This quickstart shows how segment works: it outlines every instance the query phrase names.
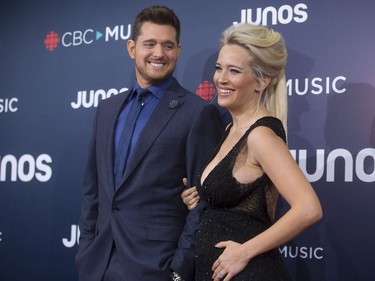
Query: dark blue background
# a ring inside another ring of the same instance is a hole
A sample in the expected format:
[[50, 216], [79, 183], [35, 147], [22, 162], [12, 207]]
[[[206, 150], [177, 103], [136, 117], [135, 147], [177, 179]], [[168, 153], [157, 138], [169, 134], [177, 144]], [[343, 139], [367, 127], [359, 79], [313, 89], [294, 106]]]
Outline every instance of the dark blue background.
[[[106, 27], [124, 26], [126, 30], [140, 9], [157, 2], [151, 1], [9, 1], [2, 1], [0, 12], [0, 110], [5, 101], [16, 98], [16, 112], [0, 111], [0, 175], [5, 173], [5, 179], [0, 180], [0, 279], [8, 281], [19, 280], [58, 281], [77, 280], [74, 262], [77, 244], [69, 248], [63, 245], [62, 238], [70, 239], [71, 231], [78, 223], [80, 208], [82, 175], [95, 107], [74, 109], [70, 106], [77, 98], [77, 93], [130, 87], [134, 78], [133, 64], [126, 51], [126, 40], [110, 40], [106, 43], [104, 37], [89, 44], [65, 47], [60, 43], [54, 51], [47, 50], [43, 42], [49, 31], [55, 31], [61, 37], [67, 32], [94, 30], [105, 34]], [[270, 5], [278, 9], [285, 4], [294, 7], [300, 3], [306, 4], [308, 17], [306, 22], [268, 25], [284, 35], [288, 48], [287, 79], [298, 80], [302, 89], [306, 78], [310, 88], [305, 95], [297, 95], [293, 89], [289, 98], [289, 148], [299, 156], [302, 149], [307, 151], [307, 173], [314, 174], [319, 163], [323, 165], [322, 177], [312, 183], [321, 200], [324, 212], [323, 220], [286, 245], [293, 253], [302, 247], [313, 249], [322, 248], [322, 259], [286, 256], [285, 260], [295, 280], [306, 281], [332, 281], [375, 280], [373, 252], [375, 248], [375, 207], [375, 174], [374, 170], [375, 154], [375, 35], [375, 2], [370, 0], [294, 1], [256, 1], [242, 0], [168, 1], [158, 1], [174, 9], [182, 23], [182, 52], [175, 75], [185, 87], [194, 92], [206, 80], [211, 83], [221, 32], [234, 21], [240, 21], [242, 9], [264, 9]], [[13, 155], [18, 160], [27, 153], [37, 160], [39, 155], [48, 154], [53, 162], [46, 164], [53, 170], [49, 181], [41, 182], [34, 178], [26, 183], [19, 179], [11, 181], [9, 166], [5, 167], [2, 160], [5, 155]], [[318, 77], [331, 80], [342, 75], [347, 79], [337, 84], [339, 89], [346, 89], [344, 93], [337, 93], [329, 86], [329, 93], [313, 94], [311, 80]], [[356, 175], [356, 159], [362, 149], [369, 149], [369, 155], [365, 160], [365, 172], [371, 176], [368, 182], [363, 181]], [[349, 152], [348, 158], [338, 157], [335, 163], [334, 181], [327, 181], [328, 155], [340, 150]], [[353, 181], [345, 181], [346, 168], [353, 172]], [[288, 208], [281, 199], [278, 210], [279, 216]], [[323, 162], [317, 161], [317, 150], [324, 150]], [[353, 159], [353, 168], [347, 165]]]

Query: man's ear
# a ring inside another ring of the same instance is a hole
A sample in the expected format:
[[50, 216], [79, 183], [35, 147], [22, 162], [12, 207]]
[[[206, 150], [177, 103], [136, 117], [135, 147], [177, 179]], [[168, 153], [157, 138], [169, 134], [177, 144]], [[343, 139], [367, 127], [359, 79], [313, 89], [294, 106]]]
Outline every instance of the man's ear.
[[181, 51], [181, 46], [179, 43], [177, 47], [178, 49], [177, 53], [178, 51], [177, 58], [179, 58]]
[[135, 55], [135, 41], [131, 40], [128, 40], [127, 43], [127, 48], [129, 56], [133, 59], [134, 59]]

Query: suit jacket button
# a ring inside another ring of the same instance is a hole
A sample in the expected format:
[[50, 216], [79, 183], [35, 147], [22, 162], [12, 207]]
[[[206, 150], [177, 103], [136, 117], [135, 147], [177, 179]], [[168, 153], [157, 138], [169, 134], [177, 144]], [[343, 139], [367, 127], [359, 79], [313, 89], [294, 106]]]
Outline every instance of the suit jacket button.
[[116, 206], [112, 206], [112, 211], [116, 213], [120, 212], [119, 211], [119, 208]]

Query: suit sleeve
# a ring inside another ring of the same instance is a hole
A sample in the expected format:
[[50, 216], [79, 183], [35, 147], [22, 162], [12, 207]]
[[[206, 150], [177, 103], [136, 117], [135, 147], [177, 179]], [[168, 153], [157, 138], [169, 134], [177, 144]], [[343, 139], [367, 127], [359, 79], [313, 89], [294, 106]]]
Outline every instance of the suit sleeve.
[[89, 145], [88, 154], [84, 176], [83, 183], [82, 202], [81, 213], [79, 222], [80, 234], [79, 245], [79, 249], [76, 258], [76, 263], [78, 263], [79, 258], [91, 243], [95, 236], [95, 232], [98, 214], [98, 188], [96, 162], [96, 143], [95, 139], [96, 133], [96, 122], [97, 116], [95, 116], [94, 121], [94, 126], [93, 131]]
[[[203, 108], [195, 121], [189, 134], [187, 141], [187, 148], [186, 152], [188, 187], [196, 185], [196, 178], [208, 161], [209, 157], [223, 135], [224, 129], [224, 124], [222, 120], [221, 115], [218, 109], [215, 105], [209, 104]], [[190, 281], [194, 280], [195, 246], [196, 234], [199, 224], [200, 216], [204, 207], [202, 203], [198, 207], [189, 212], [184, 229], [180, 237], [178, 246], [171, 265], [171, 268], [180, 275], [186, 281]]]

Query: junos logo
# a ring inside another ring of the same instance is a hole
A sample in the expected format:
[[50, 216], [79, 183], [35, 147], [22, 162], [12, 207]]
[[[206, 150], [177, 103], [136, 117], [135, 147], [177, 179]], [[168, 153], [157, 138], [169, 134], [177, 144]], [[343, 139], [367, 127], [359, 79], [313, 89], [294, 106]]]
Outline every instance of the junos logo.
[[112, 40], [118, 41], [119, 39], [126, 40], [130, 38], [131, 32], [131, 26], [129, 23], [127, 26], [121, 25], [113, 27], [106, 27], [104, 33], [93, 29], [79, 30], [69, 32], [65, 32], [61, 37], [54, 31], [49, 32], [44, 40], [45, 47], [50, 51], [52, 51], [61, 43], [63, 47], [68, 47], [84, 45], [89, 45], [103, 38], [105, 42]]
[[79, 244], [80, 230], [78, 225], [71, 225], [70, 238], [63, 238], [62, 241], [63, 245], [68, 248], [71, 248], [77, 244]]
[[112, 88], [107, 91], [103, 89], [86, 91], [87, 90], [78, 91], [77, 95], [77, 99], [75, 102], [71, 102], [71, 107], [74, 109], [78, 109], [82, 107], [84, 108], [88, 108], [97, 107], [100, 101], [108, 98], [113, 95], [116, 95], [123, 92], [127, 91], [129, 89], [124, 87], [119, 90]]
[[13, 113], [17, 111], [18, 109], [17, 105], [18, 101], [18, 98], [14, 97], [12, 98], [10, 98], [0, 99], [0, 113], [5, 113], [9, 112]]
[[52, 158], [47, 154], [42, 154], [36, 157], [36, 160], [31, 154], [24, 154], [18, 159], [13, 155], [0, 156], [0, 182], [4, 182], [8, 180], [15, 183], [18, 179], [23, 182], [29, 182], [34, 179], [34, 178], [40, 182], [47, 182], [52, 176], [52, 168], [48, 165], [52, 163]]
[[354, 157], [348, 150], [341, 148], [332, 150], [326, 157], [326, 153], [324, 149], [318, 149], [316, 152], [316, 165], [314, 173], [308, 173], [307, 164], [307, 150], [298, 150], [298, 158], [296, 150], [290, 150], [292, 155], [297, 162], [304, 173], [310, 182], [315, 182], [319, 180], [323, 177], [324, 171], [326, 171], [326, 182], [335, 182], [335, 176], [336, 162], [344, 160], [344, 182], [353, 182], [353, 178], [354, 172], [360, 181], [368, 183], [371, 182], [375, 182], [375, 148], [364, 148]]
[[[277, 25], [278, 23], [283, 24], [288, 24], [292, 22], [301, 23], [305, 22], [308, 17], [307, 9], [308, 9], [307, 5], [303, 3], [299, 3], [293, 7], [289, 5], [284, 5], [278, 8], [270, 6], [263, 8], [257, 8], [255, 12], [253, 9], [241, 9], [241, 19], [240, 23], [250, 23], [258, 25]], [[233, 24], [238, 24], [238, 22], [233, 22]]]

